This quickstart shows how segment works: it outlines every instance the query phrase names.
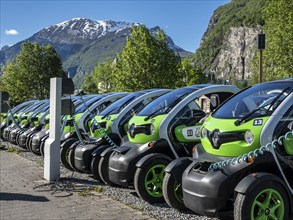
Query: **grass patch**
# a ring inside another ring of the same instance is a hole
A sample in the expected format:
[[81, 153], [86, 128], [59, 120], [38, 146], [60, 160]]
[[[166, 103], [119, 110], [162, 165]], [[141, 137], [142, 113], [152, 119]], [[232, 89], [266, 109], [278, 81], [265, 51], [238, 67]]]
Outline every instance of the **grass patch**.
[[94, 186], [93, 189], [95, 192], [103, 192], [104, 190], [103, 186]]
[[129, 204], [128, 206], [136, 210], [143, 212], [144, 211], [144, 207], [140, 206], [138, 206], [135, 204]]
[[90, 190], [91, 189], [87, 188], [85, 190], [78, 192], [79, 197], [80, 196], [84, 196], [83, 197], [91, 195]]
[[91, 192], [96, 192], [100, 193], [104, 191], [104, 188], [101, 186], [95, 186], [93, 187], [87, 188], [83, 190], [78, 192], [78, 195], [81, 196], [88, 196], [93, 195], [95, 194]]
[[13, 147], [6, 149], [5, 152], [14, 153], [18, 154], [19, 152], [20, 151], [16, 148]]

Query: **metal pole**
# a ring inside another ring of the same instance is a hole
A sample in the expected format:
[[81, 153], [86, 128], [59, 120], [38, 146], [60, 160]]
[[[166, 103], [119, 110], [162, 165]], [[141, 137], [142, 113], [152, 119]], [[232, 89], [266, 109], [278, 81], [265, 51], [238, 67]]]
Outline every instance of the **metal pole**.
[[259, 65], [259, 75], [260, 73], [259, 78], [259, 83], [262, 83], [263, 81], [263, 50], [260, 50], [260, 54]]
[[62, 78], [51, 78], [50, 83], [50, 127], [49, 138], [46, 140], [44, 150], [44, 178], [49, 181], [54, 181], [60, 177], [60, 138], [61, 116], [61, 96]]

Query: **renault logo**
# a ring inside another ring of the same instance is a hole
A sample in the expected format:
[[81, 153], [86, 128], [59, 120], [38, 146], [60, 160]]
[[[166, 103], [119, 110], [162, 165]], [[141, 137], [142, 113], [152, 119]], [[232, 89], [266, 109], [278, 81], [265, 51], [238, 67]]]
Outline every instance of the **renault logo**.
[[214, 131], [211, 138], [214, 146], [217, 147], [218, 145], [219, 140], [219, 136], [220, 132], [217, 130], [215, 131]]

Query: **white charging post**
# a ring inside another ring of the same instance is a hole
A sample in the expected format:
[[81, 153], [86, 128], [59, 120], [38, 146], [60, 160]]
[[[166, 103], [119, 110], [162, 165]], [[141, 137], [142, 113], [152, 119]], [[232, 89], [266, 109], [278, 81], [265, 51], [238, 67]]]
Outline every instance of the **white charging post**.
[[[64, 94], [74, 94], [74, 85], [72, 79], [68, 78], [50, 78], [50, 119], [49, 138], [46, 140], [44, 148], [44, 178], [49, 181], [57, 180], [60, 176], [60, 146], [61, 130], [60, 132], [61, 126], [61, 113], [66, 114], [72, 114], [72, 112], [65, 108], [68, 106], [62, 106], [61, 96]], [[72, 110], [72, 106], [70, 104], [69, 110]]]
[[49, 133], [49, 138], [46, 140], [44, 148], [44, 178], [49, 181], [53, 181], [59, 178], [60, 176], [60, 142], [61, 112], [61, 108], [62, 78], [51, 78], [50, 81], [50, 119], [49, 124], [50, 122]]

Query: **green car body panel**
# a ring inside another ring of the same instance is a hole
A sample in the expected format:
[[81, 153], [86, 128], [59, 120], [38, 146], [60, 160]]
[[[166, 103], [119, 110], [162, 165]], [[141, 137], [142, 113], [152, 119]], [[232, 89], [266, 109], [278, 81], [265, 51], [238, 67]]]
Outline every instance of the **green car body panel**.
[[[105, 130], [106, 134], [108, 134], [112, 133], [112, 129], [111, 129], [113, 121], [118, 115], [119, 114], [111, 114], [113, 115], [109, 115], [105, 118], [102, 118], [105, 116], [95, 116], [94, 120], [95, 119], [98, 123], [106, 122], [106, 128], [104, 128], [104, 132]], [[92, 122], [93, 124], [93, 119], [88, 122], [89, 129], [90, 127], [91, 136], [98, 138], [102, 137], [103, 136], [102, 133], [97, 130], [96, 130], [93, 132], [91, 128]]]
[[[193, 126], [180, 125], [176, 127], [175, 126], [174, 133], [176, 138], [178, 142], [185, 143], [189, 143], [200, 142], [200, 129], [202, 125], [203, 124], [197, 123]], [[192, 136], [191, 134], [186, 136], [184, 134], [186, 130], [192, 130]]]
[[[50, 115], [49, 114], [45, 117], [45, 129], [48, 130], [49, 128], [49, 123]], [[47, 120], [48, 122], [47, 124], [46, 122]]]
[[211, 132], [218, 129], [221, 133], [230, 132], [236, 132], [243, 133], [243, 137], [246, 131], [251, 130], [254, 135], [254, 141], [250, 144], [246, 143], [244, 139], [221, 144], [221, 147], [218, 149], [213, 148], [211, 143], [208, 137], [201, 137], [201, 142], [205, 151], [210, 154], [214, 155], [221, 156], [235, 157], [241, 155], [259, 148], [260, 144], [260, 136], [261, 132], [269, 117], [260, 117], [263, 121], [262, 125], [257, 126], [253, 125], [255, 119], [260, 119], [256, 118], [248, 121], [240, 125], [239, 126], [235, 125], [235, 119], [219, 119], [209, 116], [204, 123], [202, 128], [204, 128]]
[[159, 126], [162, 121], [166, 116], [166, 114], [162, 114], [149, 119], [145, 121], [145, 118], [148, 116], [135, 116], [131, 118], [128, 124], [129, 124], [130, 127], [132, 124], [139, 125], [148, 125], [153, 124], [155, 129], [154, 130], [153, 134], [147, 135], [148, 134], [139, 133], [141, 134], [136, 134], [134, 138], [131, 137], [128, 131], [127, 134], [130, 142], [137, 144], [145, 144], [145, 143], [159, 139]]

